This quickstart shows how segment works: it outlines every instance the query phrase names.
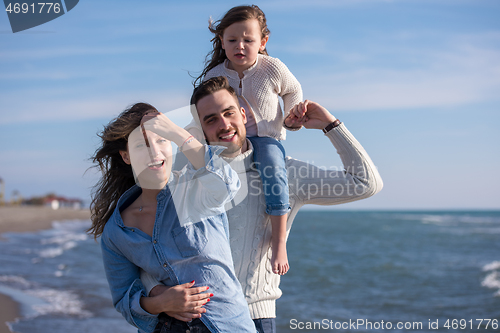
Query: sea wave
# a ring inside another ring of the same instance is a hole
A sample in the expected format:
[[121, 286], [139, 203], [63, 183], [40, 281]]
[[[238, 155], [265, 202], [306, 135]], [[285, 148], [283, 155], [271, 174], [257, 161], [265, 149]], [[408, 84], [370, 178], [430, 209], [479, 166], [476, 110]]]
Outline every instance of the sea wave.
[[483, 266], [483, 271], [487, 272], [491, 272], [490, 273], [486, 275], [481, 284], [484, 287], [492, 289], [498, 289], [493, 296], [500, 297], [500, 261], [494, 261], [490, 263]]
[[61, 314], [75, 316], [79, 318], [87, 318], [92, 317], [92, 313], [84, 309], [84, 304], [74, 292], [65, 290], [45, 289], [36, 289], [32, 290], [27, 290], [25, 293], [43, 300], [47, 303], [33, 305], [33, 309], [37, 312], [38, 315], [55, 314]]
[[82, 230], [91, 224], [90, 222], [85, 220], [75, 220], [73, 221], [63, 222], [53, 221], [53, 229], [46, 231], [47, 237], [40, 240], [40, 245], [60, 245], [41, 249], [38, 253], [41, 258], [54, 258], [62, 255], [66, 251], [76, 247], [79, 242], [85, 241], [90, 237]]
[[496, 270], [500, 270], [500, 261], [494, 261], [490, 263], [483, 266], [483, 271], [489, 271]]
[[474, 224], [493, 225], [500, 224], [500, 216], [476, 216], [463, 212], [465, 213], [447, 214], [440, 214], [424, 213], [420, 214], [416, 213], [408, 213], [398, 214], [394, 216], [402, 220], [412, 220], [419, 221], [425, 224], [434, 224], [442, 226], [455, 226], [461, 224]]
[[91, 312], [84, 309], [84, 304], [80, 299], [78, 295], [72, 291], [66, 290], [58, 290], [50, 288], [46, 288], [27, 280], [21, 276], [8, 275], [0, 276], [0, 290], [11, 297], [22, 305], [24, 318], [32, 318], [49, 314], [74, 316], [80, 318], [88, 318], [93, 316]]

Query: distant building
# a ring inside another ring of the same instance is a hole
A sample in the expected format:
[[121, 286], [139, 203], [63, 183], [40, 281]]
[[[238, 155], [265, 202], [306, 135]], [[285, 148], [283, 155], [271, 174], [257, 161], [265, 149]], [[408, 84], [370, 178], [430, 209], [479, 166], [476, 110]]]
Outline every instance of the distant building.
[[79, 199], [70, 198], [66, 198], [61, 196], [50, 195], [43, 198], [43, 205], [50, 207], [54, 210], [61, 209], [59, 208], [72, 209], [81, 209], [83, 205], [83, 200]]
[[4, 182], [2, 178], [0, 178], [0, 206], [3, 206], [5, 203], [5, 186]]

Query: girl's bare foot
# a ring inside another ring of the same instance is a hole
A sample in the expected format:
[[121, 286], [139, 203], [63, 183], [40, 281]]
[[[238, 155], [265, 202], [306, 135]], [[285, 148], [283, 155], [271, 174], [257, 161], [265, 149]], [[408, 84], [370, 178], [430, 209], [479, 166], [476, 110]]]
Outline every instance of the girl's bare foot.
[[273, 243], [272, 251], [271, 266], [274, 274], [283, 275], [287, 273], [289, 269], [289, 265], [287, 257], [286, 242], [275, 242], [278, 244]]

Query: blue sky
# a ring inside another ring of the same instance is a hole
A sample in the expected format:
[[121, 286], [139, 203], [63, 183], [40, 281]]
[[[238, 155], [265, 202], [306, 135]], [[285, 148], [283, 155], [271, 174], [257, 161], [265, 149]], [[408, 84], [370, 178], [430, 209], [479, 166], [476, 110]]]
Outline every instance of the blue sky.
[[[341, 206], [348, 209], [500, 209], [497, 191], [500, 186], [500, 136], [497, 128], [500, 117], [500, 2], [496, 0], [327, 0], [295, 1], [256, 2], [266, 14], [271, 32], [268, 48], [270, 55], [281, 59], [301, 82], [305, 98], [319, 102], [345, 123], [369, 153], [379, 169], [385, 184], [383, 191], [370, 199]], [[25, 197], [53, 192], [63, 195], [87, 199], [97, 176], [93, 171], [84, 172], [92, 165], [88, 160], [98, 145], [97, 131], [128, 105], [141, 101], [149, 102], [164, 112], [181, 109], [168, 114], [180, 124], [187, 124], [190, 116], [186, 109], [191, 91], [191, 77], [202, 70], [204, 57], [210, 49], [210, 34], [207, 27], [209, 17], [220, 18], [230, 7], [244, 3], [231, 1], [191, 1], [180, 4], [169, 1], [109, 1], [83, 0], [69, 13], [40, 26], [13, 35], [5, 12], [0, 15], [0, 176], [5, 182], [7, 199], [15, 189]], [[289, 134], [284, 144], [288, 155], [326, 167], [340, 166], [340, 160], [320, 131], [301, 131]]]

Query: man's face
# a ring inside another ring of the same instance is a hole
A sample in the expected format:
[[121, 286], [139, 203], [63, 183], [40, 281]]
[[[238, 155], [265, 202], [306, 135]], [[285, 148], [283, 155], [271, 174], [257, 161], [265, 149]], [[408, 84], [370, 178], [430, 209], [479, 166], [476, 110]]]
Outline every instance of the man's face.
[[219, 145], [227, 147], [221, 155], [227, 157], [235, 157], [247, 149], [245, 121], [247, 121], [244, 109], [239, 107], [234, 97], [226, 90], [223, 89], [202, 98], [201, 98], [196, 105], [201, 125], [208, 143], [212, 145]]

